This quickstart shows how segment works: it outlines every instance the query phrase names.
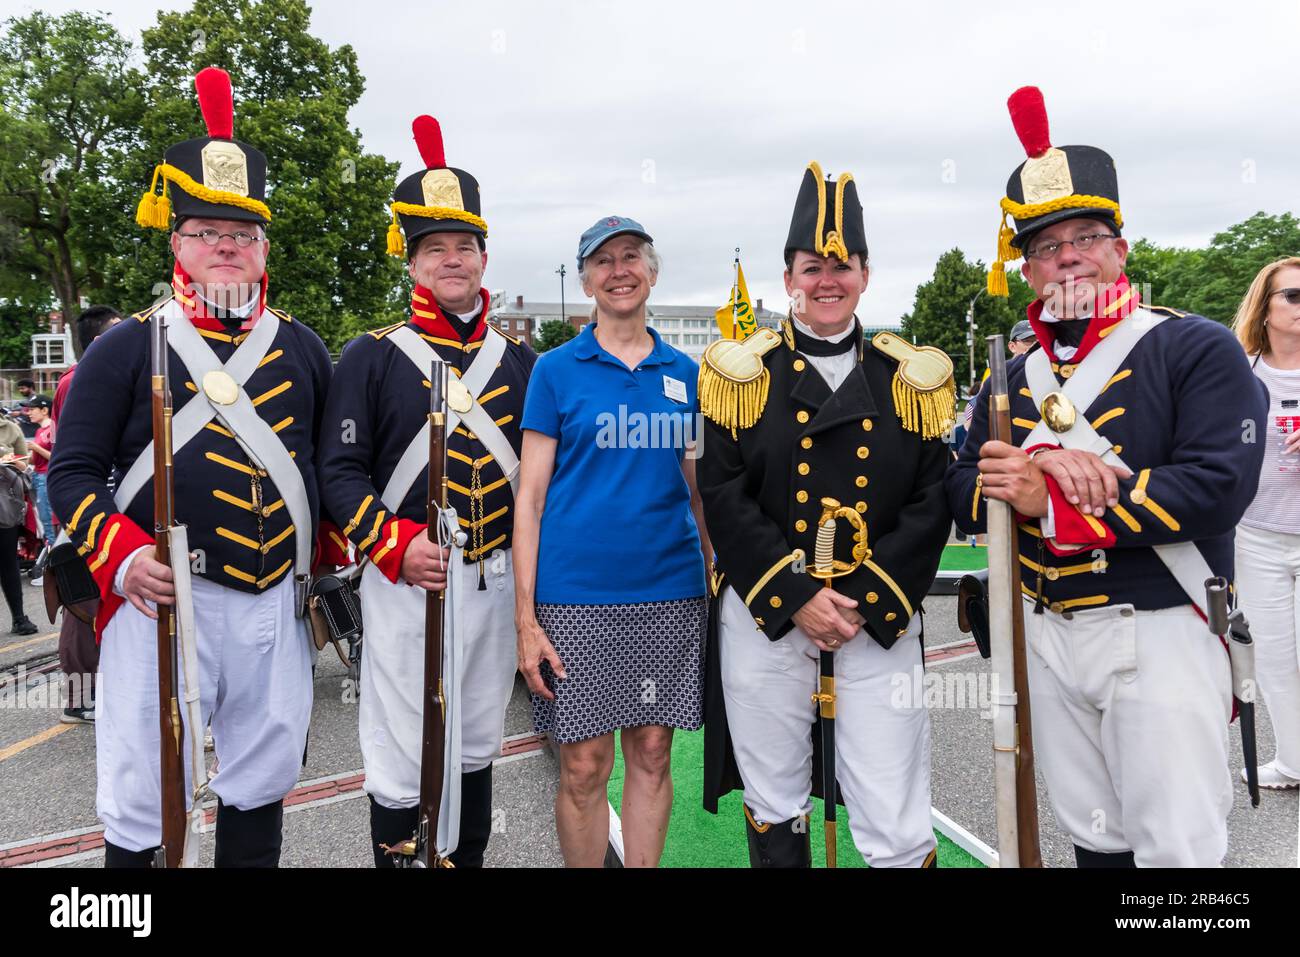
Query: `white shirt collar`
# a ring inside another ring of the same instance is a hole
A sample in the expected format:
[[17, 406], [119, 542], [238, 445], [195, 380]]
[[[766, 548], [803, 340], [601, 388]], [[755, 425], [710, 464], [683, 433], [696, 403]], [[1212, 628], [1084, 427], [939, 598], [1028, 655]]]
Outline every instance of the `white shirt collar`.
[[855, 327], [855, 323], [851, 321], [846, 329], [832, 336], [822, 336], [817, 334], [806, 324], [796, 317], [792, 315], [793, 322], [798, 330], [802, 333], [812, 338], [827, 342], [836, 343], [840, 342], [852, 333]]

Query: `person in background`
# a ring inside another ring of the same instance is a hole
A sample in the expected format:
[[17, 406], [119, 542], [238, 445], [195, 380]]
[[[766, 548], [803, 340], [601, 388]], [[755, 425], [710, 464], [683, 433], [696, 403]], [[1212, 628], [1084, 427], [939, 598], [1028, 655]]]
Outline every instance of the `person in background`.
[[[65, 707], [60, 719], [62, 723], [82, 724], [94, 721], [94, 683], [99, 663], [99, 650], [92, 625], [65, 611], [60, 625], [59, 644], [60, 666], [65, 675]], [[122, 321], [121, 314], [114, 308], [104, 305], [93, 305], [82, 312], [75, 323], [82, 356], [99, 336]], [[59, 417], [70, 390], [77, 367], [75, 363], [60, 378], [56, 387], [50, 412], [56, 441]]]
[[[21, 379], [15, 385], [20, 398], [24, 402], [36, 394], [35, 382], [31, 379]], [[18, 416], [18, 422], [25, 438], [30, 439], [34, 437], [37, 428], [24, 416]]]
[[10, 635], [27, 636], [36, 634], [39, 628], [25, 614], [23, 608], [23, 590], [18, 559], [18, 536], [25, 516], [27, 483], [26, 468], [29, 454], [26, 439], [17, 421], [0, 412], [0, 588], [3, 592], [11, 613], [12, 621]]
[[32, 453], [33, 482], [36, 494], [42, 534], [47, 550], [54, 542], [53, 521], [47, 489], [46, 480], [53, 449], [53, 421], [50, 415], [52, 400], [46, 395], [37, 395], [25, 401], [23, 405], [29, 420], [35, 427], [35, 434], [28, 443]]
[[1270, 405], [1266, 424], [1258, 430], [1265, 450], [1258, 491], [1237, 528], [1235, 550], [1238, 598], [1251, 626], [1256, 648], [1256, 676], [1275, 731], [1276, 756], [1258, 769], [1260, 788], [1300, 789], [1300, 257], [1290, 257], [1268, 264], [1254, 279], [1234, 318], [1234, 329], [1249, 358], [1255, 375], [1268, 387]]

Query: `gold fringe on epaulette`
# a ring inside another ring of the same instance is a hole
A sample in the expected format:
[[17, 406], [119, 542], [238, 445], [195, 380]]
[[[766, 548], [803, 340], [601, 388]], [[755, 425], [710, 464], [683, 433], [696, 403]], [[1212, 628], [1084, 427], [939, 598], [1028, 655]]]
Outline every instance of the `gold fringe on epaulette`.
[[748, 382], [738, 383], [716, 372], [706, 363], [701, 363], [698, 384], [698, 395], [701, 413], [719, 425], [730, 430], [733, 439], [737, 437], [737, 428], [751, 428], [761, 416], [767, 400], [770, 377], [769, 371], [765, 368], [758, 377]]
[[904, 428], [921, 434], [924, 439], [932, 439], [944, 435], [952, 426], [955, 420], [956, 387], [954, 379], [950, 377], [938, 388], [924, 393], [905, 382], [897, 372], [893, 378], [892, 393], [896, 411]]

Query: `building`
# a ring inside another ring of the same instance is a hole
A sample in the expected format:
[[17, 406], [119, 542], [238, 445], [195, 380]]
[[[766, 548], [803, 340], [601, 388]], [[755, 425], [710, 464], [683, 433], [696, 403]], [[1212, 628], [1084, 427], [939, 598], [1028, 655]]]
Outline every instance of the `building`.
[[[648, 307], [648, 323], [658, 332], [665, 342], [677, 348], [698, 362], [706, 346], [721, 337], [715, 318], [716, 306], [681, 306], [659, 305], [651, 302]], [[529, 301], [519, 294], [511, 300], [494, 293], [491, 320], [502, 332], [515, 337], [528, 336], [530, 341], [535, 339], [544, 321], [561, 319], [561, 303]], [[575, 302], [564, 302], [563, 317], [577, 332], [591, 319], [592, 301], [582, 297]], [[760, 298], [754, 305], [760, 325], [776, 328], [785, 314], [764, 309]]]

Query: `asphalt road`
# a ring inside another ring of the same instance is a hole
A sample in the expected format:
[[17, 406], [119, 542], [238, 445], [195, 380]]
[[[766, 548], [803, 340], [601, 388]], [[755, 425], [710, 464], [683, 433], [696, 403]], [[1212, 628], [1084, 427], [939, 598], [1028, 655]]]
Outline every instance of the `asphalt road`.
[[[0, 867], [7, 855], [41, 840], [69, 845], [41, 862], [45, 866], [99, 866], [103, 851], [93, 847], [98, 824], [94, 808], [95, 768], [94, 727], [60, 725], [61, 702], [33, 700], [33, 693], [48, 677], [30, 674], [58, 653], [55, 632], [22, 640], [8, 637], [7, 624], [0, 636], [0, 681], [9, 680], [19, 666], [28, 669], [27, 695], [17, 696], [36, 707], [6, 707], [0, 711]], [[329, 649], [319, 659], [315, 679], [315, 700], [308, 758], [300, 779], [301, 801], [288, 809], [285, 819], [283, 866], [369, 866], [367, 801], [355, 778], [362, 770], [356, 730], [356, 706], [345, 685], [346, 670]], [[977, 656], [930, 662], [930, 674], [941, 675], [950, 689], [974, 689], [975, 695], [963, 703], [949, 699], [932, 709], [933, 804], [988, 845], [997, 844], [992, 802], [991, 725], [981, 714], [980, 688], [987, 688], [988, 664]], [[500, 760], [494, 772], [494, 831], [487, 855], [488, 866], [558, 866], [561, 862], [551, 809], [559, 770], [550, 749], [531, 742], [531, 715], [522, 685], [517, 683], [507, 717], [506, 736], [523, 749]], [[1252, 810], [1242, 784], [1236, 788], [1229, 828], [1228, 866], [1295, 866], [1299, 792], [1264, 792], [1261, 807]], [[955, 598], [933, 596], [926, 601], [926, 643], [928, 650], [965, 641], [955, 625]], [[1071, 844], [1057, 826], [1040, 776], [1039, 797], [1043, 855], [1048, 866], [1073, 866]], [[1265, 759], [1273, 754], [1272, 725], [1263, 714], [1259, 721], [1259, 752]], [[1231, 735], [1233, 772], [1241, 766], [1239, 732], [1234, 724]], [[27, 588], [28, 613], [35, 619], [40, 597], [32, 587]], [[204, 842], [204, 855], [210, 862], [211, 840]]]

